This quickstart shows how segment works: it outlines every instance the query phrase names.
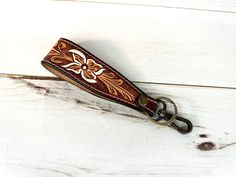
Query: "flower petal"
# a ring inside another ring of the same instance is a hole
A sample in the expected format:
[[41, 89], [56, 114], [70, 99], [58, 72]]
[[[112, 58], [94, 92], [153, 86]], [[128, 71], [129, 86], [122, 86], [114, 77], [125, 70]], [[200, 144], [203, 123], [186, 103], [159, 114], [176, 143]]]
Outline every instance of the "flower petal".
[[71, 62], [71, 63], [63, 65], [61, 65], [62, 67], [67, 68], [71, 66], [75, 65], [80, 67], [82, 65], [79, 63], [75, 62]]
[[75, 72], [77, 74], [79, 74], [81, 71], [81, 66], [80, 68], [81, 64], [76, 62], [74, 62], [64, 65], [60, 65], [63, 67], [67, 69], [68, 70]]
[[106, 69], [103, 68], [93, 73], [96, 75], [98, 75], [102, 74], [102, 72]]
[[72, 49], [68, 51], [71, 52], [73, 57], [74, 62], [77, 62], [81, 64], [86, 63], [86, 59], [85, 55], [81, 52], [75, 49]]
[[95, 83], [98, 82], [94, 79], [96, 79], [96, 75], [95, 75], [88, 69], [86, 70], [82, 70], [81, 73], [82, 78], [86, 81], [90, 83]]
[[79, 74], [81, 73], [82, 69], [75, 70], [68, 68], [67, 70], [73, 71], [74, 73]]
[[91, 59], [89, 59], [87, 60], [88, 68], [97, 75], [100, 75], [105, 69], [102, 68], [102, 65], [98, 64], [93, 60]]

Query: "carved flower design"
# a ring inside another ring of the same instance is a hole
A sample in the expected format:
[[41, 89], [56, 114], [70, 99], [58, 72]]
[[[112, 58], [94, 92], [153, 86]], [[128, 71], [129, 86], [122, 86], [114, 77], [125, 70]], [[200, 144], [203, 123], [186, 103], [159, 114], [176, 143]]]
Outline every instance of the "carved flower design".
[[96, 80], [98, 75], [102, 74], [102, 72], [106, 69], [102, 68], [102, 65], [98, 64], [92, 59], [87, 59], [83, 53], [75, 49], [72, 49], [68, 51], [72, 53], [73, 62], [61, 66], [65, 68], [68, 70], [72, 71], [77, 74], [81, 74], [81, 77], [86, 81], [90, 83], [94, 83], [98, 82]]

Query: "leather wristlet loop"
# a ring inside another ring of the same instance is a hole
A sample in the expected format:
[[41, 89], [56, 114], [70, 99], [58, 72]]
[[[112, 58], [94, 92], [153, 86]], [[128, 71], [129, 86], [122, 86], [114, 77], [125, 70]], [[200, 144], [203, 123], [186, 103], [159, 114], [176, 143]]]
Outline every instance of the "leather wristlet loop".
[[[120, 73], [110, 66], [86, 50], [82, 47], [66, 39], [61, 38], [53, 47], [41, 63], [44, 67], [57, 76], [86, 91], [99, 97], [113, 101], [129, 107], [138, 111], [143, 112], [147, 114], [151, 117], [155, 115], [158, 107], [159, 102], [155, 99], [147, 95], [141, 90], [132, 83]], [[173, 121], [172, 120], [167, 122], [169, 123]]]

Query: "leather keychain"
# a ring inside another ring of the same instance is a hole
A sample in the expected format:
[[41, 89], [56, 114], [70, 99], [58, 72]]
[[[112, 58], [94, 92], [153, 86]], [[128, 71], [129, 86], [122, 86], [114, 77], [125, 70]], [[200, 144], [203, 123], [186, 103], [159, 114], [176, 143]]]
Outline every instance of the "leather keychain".
[[[41, 64], [48, 70], [57, 76], [82, 89], [90, 93], [102, 98], [119, 103], [134, 109], [147, 115], [151, 121], [157, 124], [170, 126], [174, 128], [179, 132], [183, 134], [191, 132], [192, 128], [192, 123], [187, 119], [177, 116], [177, 108], [174, 102], [170, 99], [166, 97], [162, 97], [152, 98], [146, 94], [127, 79], [123, 75], [101, 60], [80, 46], [64, 38], [60, 38], [59, 40], [44, 59], [42, 60]], [[168, 112], [167, 107], [172, 104], [173, 109], [173, 113]], [[181, 126], [177, 125], [181, 122]]]

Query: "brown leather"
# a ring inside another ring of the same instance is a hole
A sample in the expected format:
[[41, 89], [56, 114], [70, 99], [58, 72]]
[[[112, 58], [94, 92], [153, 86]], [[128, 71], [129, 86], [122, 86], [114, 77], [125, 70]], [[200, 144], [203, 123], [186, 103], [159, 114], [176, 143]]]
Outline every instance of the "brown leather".
[[57, 76], [69, 82], [82, 89], [99, 97], [113, 101], [122, 104], [139, 111], [148, 113], [151, 117], [154, 115], [157, 108], [158, 104], [156, 100], [148, 96], [127, 79], [121, 74], [110, 66], [80, 46], [66, 39], [61, 38], [54, 46], [48, 54], [41, 63], [44, 67]]

